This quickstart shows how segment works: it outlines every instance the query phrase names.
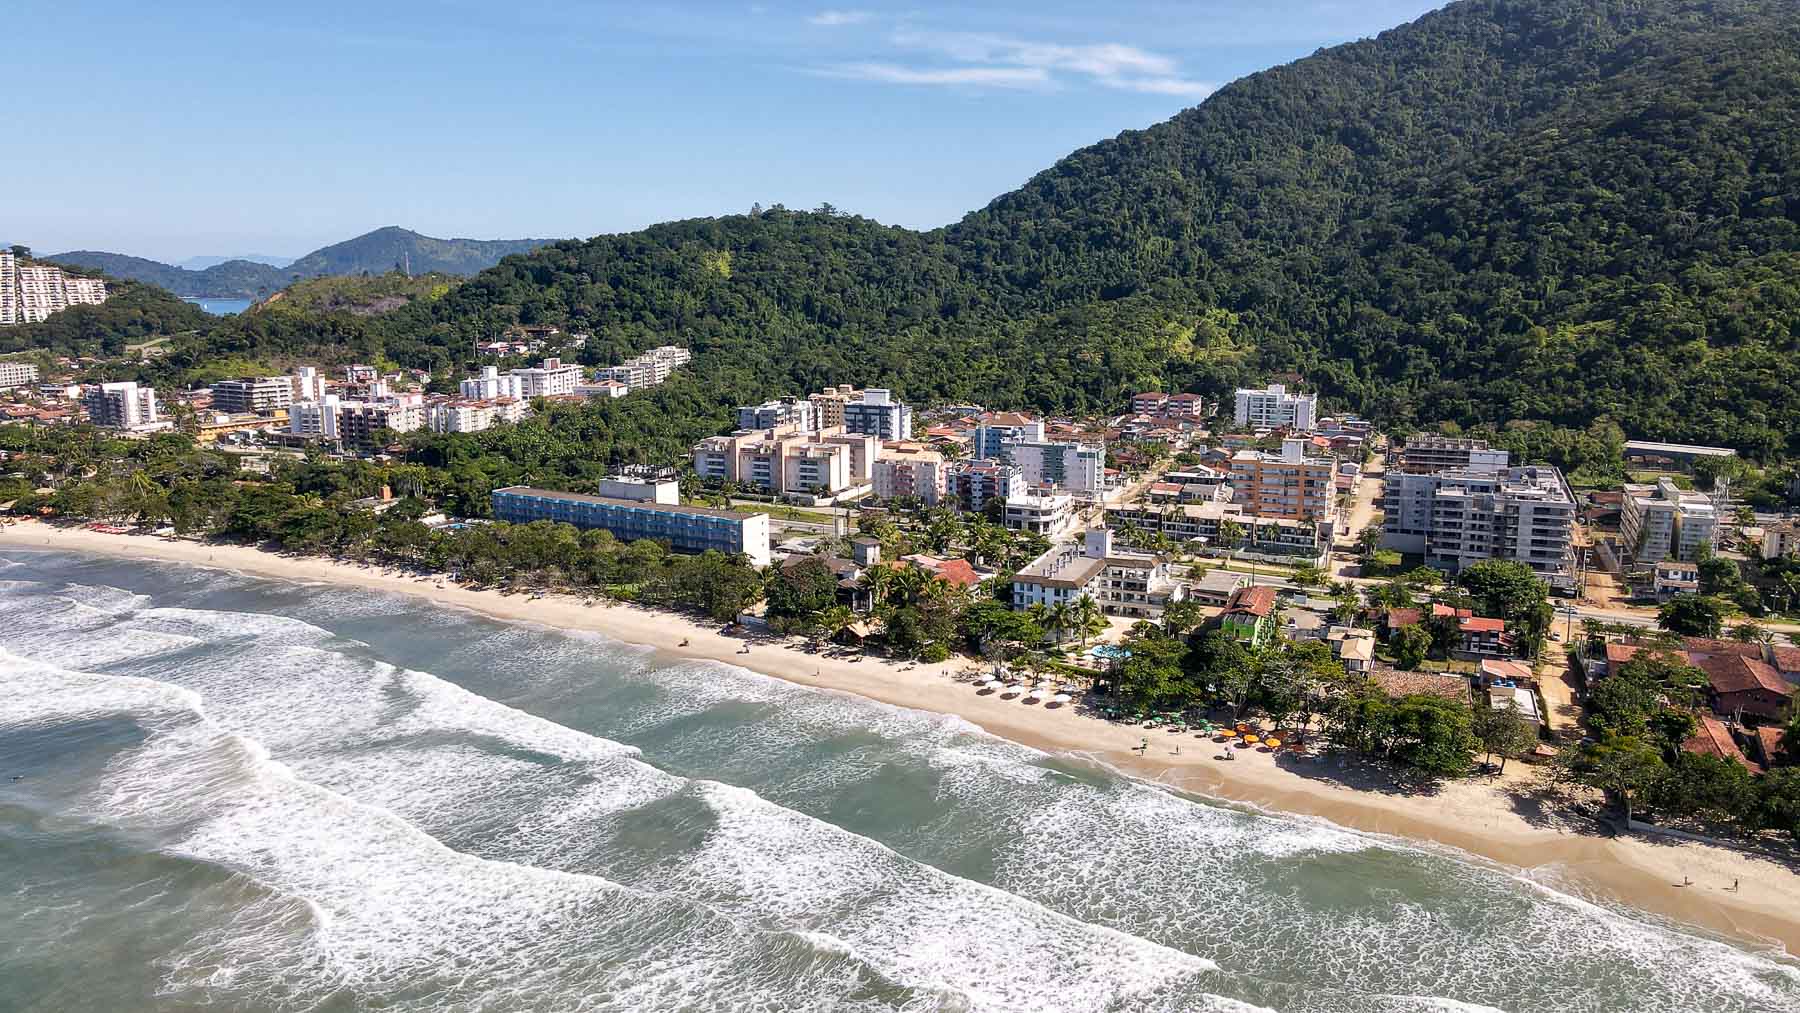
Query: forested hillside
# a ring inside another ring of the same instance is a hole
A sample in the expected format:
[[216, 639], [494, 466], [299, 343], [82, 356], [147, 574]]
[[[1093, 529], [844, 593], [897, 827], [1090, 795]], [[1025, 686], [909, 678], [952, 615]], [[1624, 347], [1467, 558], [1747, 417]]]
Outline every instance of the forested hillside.
[[768, 210], [550, 246], [503, 262], [445, 295], [367, 321], [338, 312], [304, 320], [222, 322], [189, 356], [265, 351], [389, 357], [418, 366], [456, 362], [470, 339], [513, 322], [551, 322], [596, 334], [595, 356], [674, 340], [695, 348], [694, 399], [709, 404], [833, 382], [885, 381], [912, 399], [956, 398], [1060, 410], [1113, 406], [1126, 390], [1156, 385], [1213, 392], [1278, 371], [1299, 371], [1337, 403], [1393, 424], [1543, 420], [1578, 428], [1604, 414], [1634, 436], [1728, 443], [1762, 457], [1800, 454], [1800, 169], [1800, 3], [1795, 0], [1466, 0], [1403, 27], [1238, 81], [1170, 121], [1080, 150], [958, 224], [923, 234], [836, 213]]

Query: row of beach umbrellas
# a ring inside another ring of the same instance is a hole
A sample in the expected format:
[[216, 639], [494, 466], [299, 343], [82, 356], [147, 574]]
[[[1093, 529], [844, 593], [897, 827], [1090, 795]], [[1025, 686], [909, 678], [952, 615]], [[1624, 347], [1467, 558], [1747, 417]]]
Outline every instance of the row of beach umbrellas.
[[[1039, 685], [1030, 688], [1025, 694], [1026, 700], [1042, 700], [1048, 698], [1052, 703], [1067, 704], [1072, 700], [1072, 696], [1065, 692], [1059, 692], [1046, 685]], [[1026, 689], [1022, 684], [1008, 684], [998, 679], [991, 679], [982, 686], [984, 690], [1001, 692], [1003, 695], [1020, 693]]]

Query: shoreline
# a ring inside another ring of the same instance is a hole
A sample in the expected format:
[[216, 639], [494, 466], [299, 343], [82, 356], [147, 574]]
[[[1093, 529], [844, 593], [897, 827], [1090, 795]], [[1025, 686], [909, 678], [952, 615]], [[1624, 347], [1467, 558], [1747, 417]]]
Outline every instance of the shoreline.
[[[1230, 764], [1212, 759], [1221, 747], [1206, 739], [1114, 724], [1069, 707], [1054, 709], [998, 698], [952, 678], [967, 661], [908, 667], [870, 655], [855, 661], [809, 654], [779, 640], [744, 640], [676, 614], [620, 603], [587, 605], [565, 594], [540, 598], [470, 590], [433, 576], [408, 575], [369, 564], [342, 563], [319, 557], [289, 557], [245, 546], [211, 544], [139, 534], [116, 535], [29, 521], [0, 527], [0, 548], [61, 551], [209, 567], [278, 580], [325, 583], [414, 596], [503, 620], [595, 633], [677, 658], [713, 660], [790, 682], [844, 692], [888, 704], [963, 718], [996, 736], [1051, 753], [1085, 758], [1161, 786], [1275, 815], [1298, 815], [1427, 847], [1449, 848], [1541, 885], [1585, 899], [1611, 902], [1767, 949], [1800, 955], [1800, 875], [1779, 861], [1736, 849], [1642, 834], [1611, 838], [1532, 802], [1530, 767], [1512, 762], [1503, 778], [1452, 782], [1433, 793], [1405, 793], [1377, 769], [1329, 759], [1325, 764], [1245, 750]], [[1151, 746], [1143, 757], [1134, 748], [1146, 736]]]

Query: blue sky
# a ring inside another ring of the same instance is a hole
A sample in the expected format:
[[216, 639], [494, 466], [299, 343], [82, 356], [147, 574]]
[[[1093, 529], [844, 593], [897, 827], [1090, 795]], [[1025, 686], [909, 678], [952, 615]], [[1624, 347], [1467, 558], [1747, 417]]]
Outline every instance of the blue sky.
[[173, 261], [206, 254], [296, 254], [390, 223], [435, 235], [486, 238], [585, 236], [632, 229], [661, 220], [744, 211], [754, 202], [812, 208], [823, 202], [886, 222], [930, 228], [956, 220], [1080, 146], [1168, 118], [1234, 78], [1403, 23], [1438, 5], [1424, 0], [1202, 0], [1186, 3], [1001, 2], [980, 4], [607, 3], [538, 0], [273, 4], [10, 0], [8, 66], [13, 98], [0, 186], [0, 239], [48, 252], [94, 247]]

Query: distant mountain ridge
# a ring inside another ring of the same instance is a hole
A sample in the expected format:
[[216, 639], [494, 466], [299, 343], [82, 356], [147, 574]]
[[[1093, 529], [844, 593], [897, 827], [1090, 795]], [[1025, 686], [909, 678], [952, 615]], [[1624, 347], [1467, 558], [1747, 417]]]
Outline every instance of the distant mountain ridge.
[[493, 240], [437, 239], [393, 225], [314, 251], [281, 268], [244, 259], [226, 261], [196, 271], [140, 257], [102, 251], [72, 251], [40, 258], [47, 261], [99, 270], [112, 277], [149, 283], [186, 298], [262, 298], [300, 279], [345, 275], [380, 274], [402, 267], [417, 275], [434, 272], [463, 276], [472, 275], [497, 264], [506, 255], [529, 252], [552, 241], [544, 239]]
[[238, 260], [262, 264], [277, 268], [283, 268], [294, 262], [297, 258], [258, 254], [243, 254], [231, 256], [214, 256], [210, 255], [190, 257], [174, 265], [185, 270], [199, 271], [229, 262]]

